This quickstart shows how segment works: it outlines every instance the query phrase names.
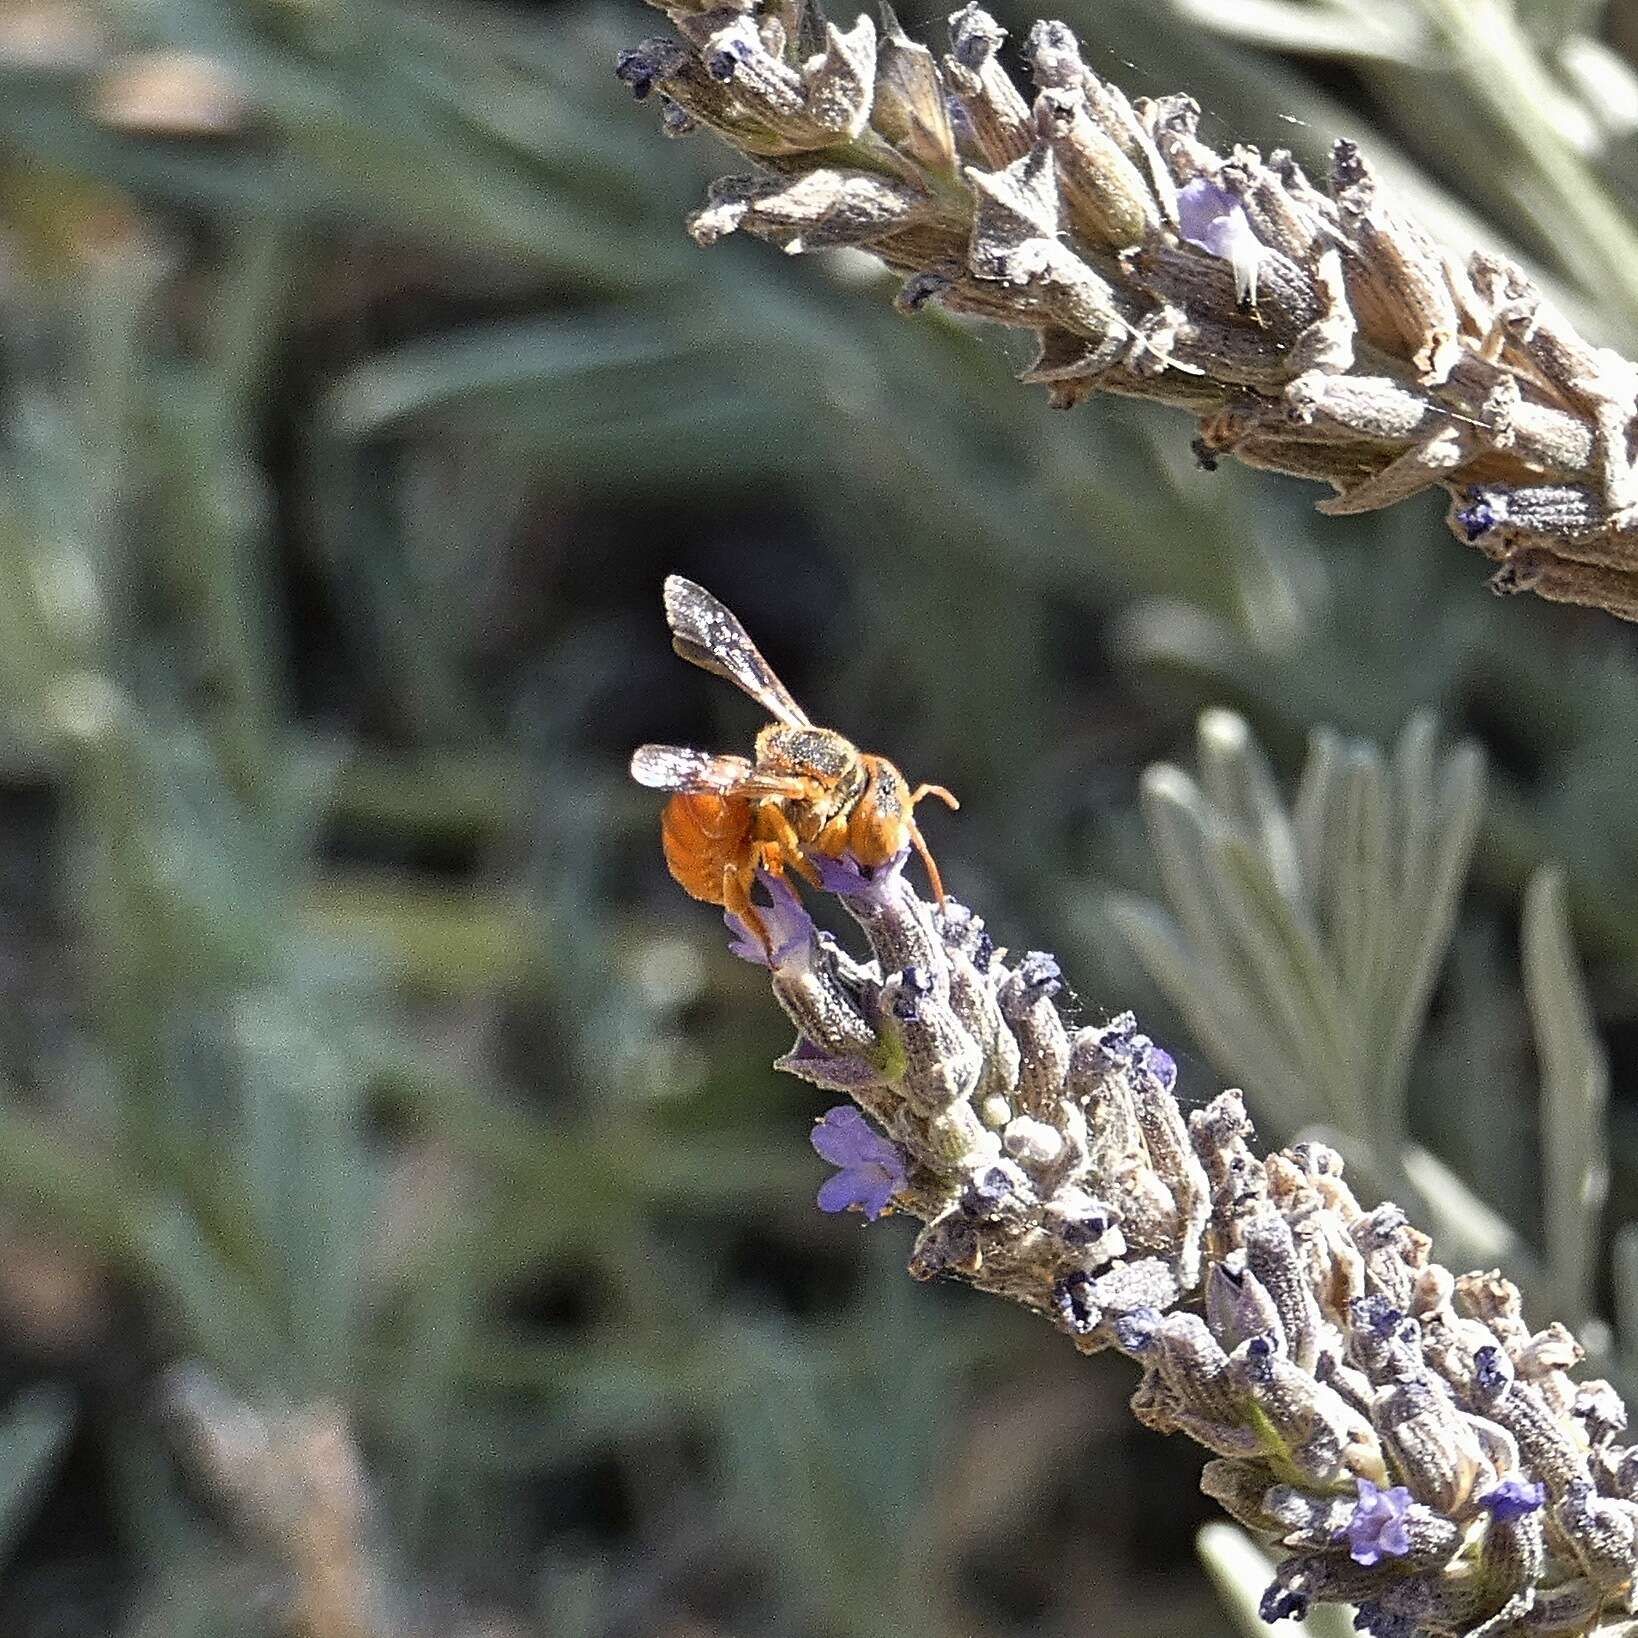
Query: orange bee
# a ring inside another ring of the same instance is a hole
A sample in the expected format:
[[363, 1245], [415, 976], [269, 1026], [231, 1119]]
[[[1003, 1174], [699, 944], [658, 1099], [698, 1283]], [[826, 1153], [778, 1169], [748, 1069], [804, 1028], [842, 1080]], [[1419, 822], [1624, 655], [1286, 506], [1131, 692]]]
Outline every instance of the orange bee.
[[757, 734], [753, 760], [670, 745], [644, 744], [632, 755], [631, 775], [645, 787], [673, 792], [662, 817], [662, 843], [670, 872], [691, 896], [724, 907], [749, 925], [767, 947], [767, 932], [749, 896], [759, 869], [779, 877], [790, 870], [817, 887], [820, 877], [807, 855], [814, 852], [834, 859], [848, 851], [862, 868], [875, 869], [912, 844], [924, 862], [936, 897], [944, 899], [940, 876], [913, 813], [925, 796], [936, 795], [954, 809], [957, 800], [941, 786], [924, 784], [911, 791], [901, 772], [885, 757], [861, 752], [838, 732], [813, 725], [762, 656], [737, 618], [708, 591], [675, 574], [665, 581], [664, 606], [675, 649], [683, 658], [735, 684], [775, 718]]

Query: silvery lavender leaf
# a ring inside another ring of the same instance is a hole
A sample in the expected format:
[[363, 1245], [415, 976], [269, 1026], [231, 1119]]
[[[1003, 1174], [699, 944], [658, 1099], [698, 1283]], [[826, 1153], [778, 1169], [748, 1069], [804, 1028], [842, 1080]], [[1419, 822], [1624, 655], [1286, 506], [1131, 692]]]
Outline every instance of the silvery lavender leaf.
[[1144, 812], [1173, 918], [1170, 923], [1153, 908], [1118, 899], [1113, 913], [1151, 973], [1208, 1046], [1222, 1071], [1240, 1077], [1292, 1126], [1328, 1121], [1391, 1152], [1404, 1143], [1409, 1062], [1452, 928], [1482, 803], [1483, 775], [1478, 749], [1468, 744], [1436, 757], [1431, 721], [1413, 718], [1389, 761], [1364, 744], [1345, 744], [1327, 731], [1316, 733], [1291, 812], [1280, 803], [1261, 752], [1240, 717], [1217, 709], [1203, 714], [1199, 728], [1201, 784], [1171, 766], [1150, 770], [1144, 782]]

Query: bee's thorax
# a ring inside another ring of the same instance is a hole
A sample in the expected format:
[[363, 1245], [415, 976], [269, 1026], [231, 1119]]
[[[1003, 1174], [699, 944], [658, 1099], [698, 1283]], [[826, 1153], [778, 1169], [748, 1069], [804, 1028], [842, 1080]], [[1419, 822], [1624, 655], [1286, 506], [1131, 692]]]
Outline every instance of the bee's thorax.
[[853, 744], [834, 730], [817, 727], [770, 724], [757, 735], [755, 757], [758, 768], [766, 772], [804, 776], [827, 788], [839, 785], [858, 772], [860, 754]]

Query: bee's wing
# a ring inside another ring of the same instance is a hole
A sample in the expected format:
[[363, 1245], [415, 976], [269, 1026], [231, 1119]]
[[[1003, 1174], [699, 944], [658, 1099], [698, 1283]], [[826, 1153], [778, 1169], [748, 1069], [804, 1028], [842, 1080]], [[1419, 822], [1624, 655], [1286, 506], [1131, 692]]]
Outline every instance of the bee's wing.
[[648, 788], [689, 794], [738, 795], [750, 797], [799, 797], [808, 793], [808, 783], [800, 778], [783, 778], [759, 773], [751, 762], [740, 756], [710, 753], [686, 747], [661, 744], [644, 744], [634, 752], [629, 769], [635, 781]]
[[807, 727], [811, 722], [754, 644], [738, 618], [702, 586], [674, 574], [665, 580], [664, 604], [676, 651], [685, 659], [735, 684], [783, 724]]

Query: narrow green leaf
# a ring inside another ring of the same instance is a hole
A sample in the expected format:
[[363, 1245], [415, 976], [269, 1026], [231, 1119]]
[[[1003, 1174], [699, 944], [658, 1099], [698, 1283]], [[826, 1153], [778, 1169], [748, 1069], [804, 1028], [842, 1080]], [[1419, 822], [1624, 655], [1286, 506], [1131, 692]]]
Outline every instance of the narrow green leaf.
[[55, 1386], [43, 1385], [25, 1390], [14, 1399], [0, 1422], [0, 1564], [4, 1564], [29, 1519], [65, 1445], [74, 1420], [74, 1405], [68, 1392]]
[[1293, 1049], [1293, 1067], [1305, 1073], [1325, 1101], [1330, 1115], [1351, 1124], [1361, 1119], [1356, 1075], [1350, 1071], [1352, 1039], [1343, 999], [1315, 941], [1276, 890], [1263, 861], [1237, 839], [1224, 838], [1213, 854], [1220, 910], [1237, 937], [1247, 987], [1254, 985], [1263, 1003], [1263, 1015], [1271, 1027], [1277, 1023]]
[[1208, 852], [1204, 798], [1197, 783], [1184, 772], [1166, 763], [1145, 769], [1140, 788], [1140, 803], [1146, 830], [1169, 905], [1194, 948], [1213, 972], [1232, 973], [1236, 968], [1232, 944], [1219, 920]]
[[1377, 969], [1383, 958], [1382, 929], [1391, 908], [1382, 902], [1387, 863], [1388, 803], [1382, 766], [1373, 749], [1360, 745], [1349, 748], [1343, 785], [1343, 811], [1338, 839], [1340, 867], [1336, 876], [1332, 923], [1339, 985], [1362, 1013], [1372, 993]]
[[1257, 1022], [1293, 1064], [1310, 1065], [1320, 1059], [1320, 1043], [1299, 992], [1287, 984], [1288, 968], [1278, 936], [1268, 933], [1266, 900], [1278, 894], [1248, 895], [1247, 886], [1224, 864], [1224, 851], [1235, 844], [1225, 822], [1210, 808], [1197, 785], [1174, 768], [1148, 769], [1141, 786], [1144, 813], [1174, 911], [1211, 970], [1230, 975], [1237, 990], [1255, 1000]]
[[1404, 756], [1397, 771], [1400, 844], [1404, 850], [1392, 953], [1383, 1002], [1376, 1095], [1386, 1131], [1403, 1135], [1406, 1130], [1405, 1100], [1412, 1057], [1439, 972], [1447, 954], [1484, 807], [1485, 767], [1481, 750], [1469, 742], [1452, 751], [1438, 775], [1437, 797], [1430, 800], [1418, 751]]
[[1264, 1626], [1258, 1614], [1259, 1599], [1272, 1571], [1271, 1562], [1244, 1531], [1229, 1523], [1213, 1522], [1202, 1527], [1195, 1537], [1196, 1551], [1235, 1629], [1245, 1638], [1258, 1638]]
[[545, 319], [493, 325], [404, 346], [359, 363], [328, 392], [321, 410], [333, 434], [350, 439], [379, 435], [411, 417], [471, 408], [470, 399], [569, 390], [583, 394], [588, 382], [617, 376], [619, 398], [628, 409], [633, 388], [660, 366], [684, 362], [693, 349], [671, 332], [634, 330], [629, 315], [618, 319]]
[[1556, 867], [1541, 867], [1531, 879], [1525, 894], [1522, 940], [1524, 979], [1542, 1077], [1543, 1206], [1548, 1265], [1562, 1314], [1572, 1326], [1593, 1312], [1600, 1222], [1610, 1180], [1605, 1119], [1609, 1081], [1608, 1064], [1594, 1024], [1575, 955], [1564, 897], [1564, 877]]
[[1622, 1353], [1630, 1359], [1638, 1350], [1638, 1223], [1626, 1223], [1617, 1230], [1612, 1239], [1612, 1274], [1617, 1344]]
[[1376, 7], [1367, 12], [1350, 6], [1291, 3], [1281, 0], [1174, 0], [1178, 12], [1214, 31], [1261, 49], [1405, 68], [1418, 66], [1427, 47], [1409, 13]]
[[1265, 1118], [1277, 1111], [1280, 1126], [1294, 1128], [1321, 1121], [1328, 1110], [1307, 1076], [1295, 1071], [1290, 1060], [1260, 1026], [1258, 1007], [1224, 974], [1203, 973], [1201, 959], [1168, 916], [1141, 900], [1116, 895], [1107, 901], [1106, 910], [1150, 977], [1183, 1016], [1192, 1035], [1226, 1074], [1241, 1080], [1253, 1104]]
[[1221, 812], [1257, 843], [1279, 892], [1295, 909], [1302, 903], [1302, 883], [1296, 840], [1292, 825], [1278, 794], [1271, 769], [1244, 718], [1227, 710], [1211, 709], [1201, 714], [1197, 735], [1204, 788]]
[[1470, 1190], [1464, 1181], [1428, 1151], [1415, 1144], [1405, 1145], [1398, 1158], [1402, 1171], [1418, 1193], [1418, 1217], [1454, 1267], [1505, 1267], [1521, 1286], [1530, 1287], [1539, 1283], [1536, 1261], [1529, 1248], [1513, 1228]]
[[1342, 800], [1343, 739], [1327, 727], [1313, 730], [1293, 807], [1293, 825], [1301, 874], [1308, 897], [1319, 913], [1322, 936], [1329, 940], [1332, 926], [1329, 908], [1332, 896], [1331, 874], [1333, 854], [1331, 842]]

